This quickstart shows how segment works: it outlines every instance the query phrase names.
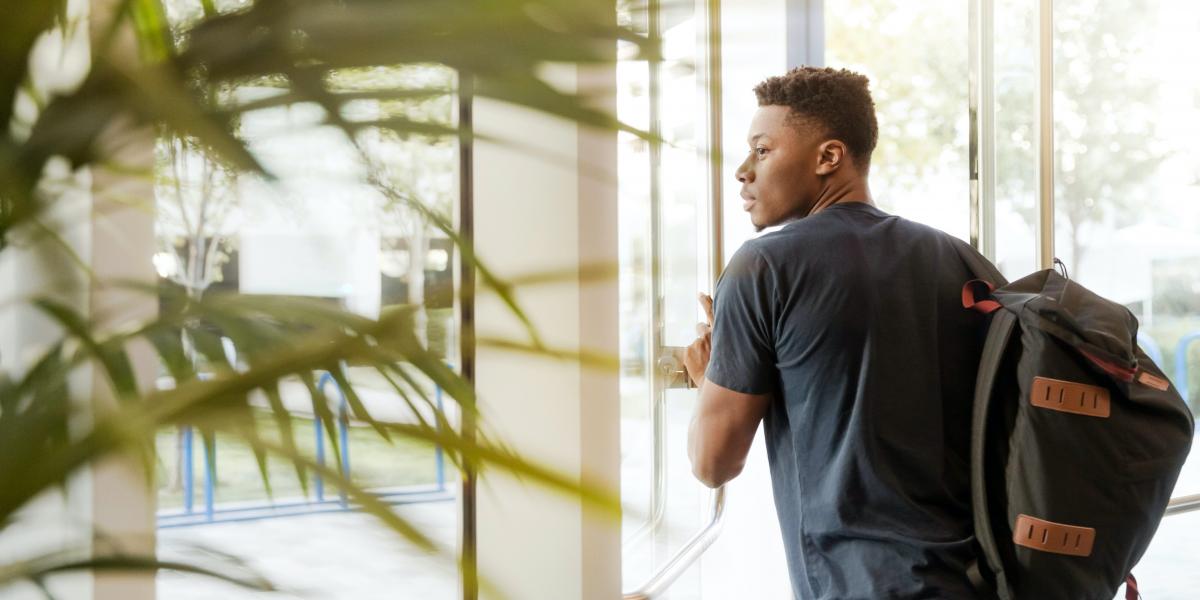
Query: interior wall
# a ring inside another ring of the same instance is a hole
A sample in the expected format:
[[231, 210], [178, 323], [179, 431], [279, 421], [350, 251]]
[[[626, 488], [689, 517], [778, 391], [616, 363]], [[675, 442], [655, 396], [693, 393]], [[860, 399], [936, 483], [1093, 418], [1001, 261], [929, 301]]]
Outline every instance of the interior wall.
[[[479, 137], [474, 149], [474, 244], [478, 256], [500, 277], [552, 272], [565, 274], [552, 283], [518, 288], [516, 298], [547, 346], [571, 352], [584, 350], [617, 356], [617, 278], [590, 282], [579, 280], [582, 264], [617, 263], [615, 179], [597, 175], [596, 164], [615, 170], [615, 135], [584, 132], [572, 123], [485, 99], [475, 99], [474, 122]], [[616, 370], [596, 370], [571, 362], [488, 346], [486, 339], [498, 337], [527, 343], [530, 339], [512, 313], [480, 283], [476, 309], [476, 385], [485, 427], [517, 451], [576, 479], [584, 476], [615, 486], [619, 479], [619, 390]], [[620, 592], [620, 526], [616, 514], [606, 519], [584, 509], [579, 500], [492, 471], [481, 474], [477, 497], [479, 569], [482, 577], [513, 598], [531, 599], [616, 598]], [[547, 73], [556, 86], [573, 90], [581, 79], [572, 67]], [[589, 74], [588, 85], [611, 78], [612, 74]], [[505, 142], [519, 142], [521, 150]]]

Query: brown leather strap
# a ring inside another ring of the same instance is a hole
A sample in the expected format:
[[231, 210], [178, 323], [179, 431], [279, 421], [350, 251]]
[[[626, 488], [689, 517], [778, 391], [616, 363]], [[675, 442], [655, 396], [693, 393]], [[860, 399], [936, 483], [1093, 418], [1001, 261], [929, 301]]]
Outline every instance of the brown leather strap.
[[1021, 514], [1017, 517], [1013, 532], [1013, 542], [1018, 545], [1041, 551], [1074, 556], [1090, 556], [1095, 538], [1095, 529], [1052, 522]]
[[1141, 597], [1139, 590], [1137, 581], [1133, 574], [1129, 573], [1125, 581], [1126, 587], [1126, 595], [1125, 593], [1126, 600], [1139, 600]]
[[973, 309], [985, 314], [989, 314], [998, 310], [1003, 306], [1000, 303], [990, 298], [990, 294], [994, 291], [995, 287], [992, 283], [981, 279], [974, 279], [963, 285], [962, 292], [962, 299], [963, 307], [967, 309]]
[[1170, 382], [1166, 379], [1154, 375], [1145, 371], [1140, 371], [1137, 377], [1137, 381], [1154, 389], [1161, 391], [1167, 391], [1170, 386]]
[[1030, 401], [1036, 407], [1077, 414], [1105, 418], [1110, 417], [1110, 396], [1108, 390], [1102, 387], [1042, 377], [1034, 377]]

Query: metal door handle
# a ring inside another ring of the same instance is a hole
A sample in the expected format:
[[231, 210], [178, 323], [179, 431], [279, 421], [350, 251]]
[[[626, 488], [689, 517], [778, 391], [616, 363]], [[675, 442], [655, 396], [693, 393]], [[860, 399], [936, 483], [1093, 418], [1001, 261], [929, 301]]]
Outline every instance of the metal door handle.
[[[654, 447], [651, 468], [651, 476], [652, 484], [649, 517], [635, 531], [623, 540], [623, 546], [637, 543], [646, 535], [657, 528], [665, 512], [666, 478], [666, 449], [665, 445], [666, 431], [664, 397], [660, 393], [655, 393], [651, 413], [652, 431]], [[658, 357], [654, 366], [659, 370], [663, 384], [668, 389], [695, 389], [683, 366], [683, 355], [686, 349], [681, 347], [664, 347], [657, 353]]]
[[1200, 494], [1194, 494], [1192, 495], [1182, 496], [1171, 499], [1165, 512], [1164, 516], [1167, 516], [1200, 510]]
[[717, 538], [722, 525], [725, 502], [725, 485], [712, 491], [712, 515], [709, 524], [689, 540], [661, 570], [635, 591], [625, 593], [622, 600], [651, 600], [658, 597], [693, 564], [697, 561], [703, 553]]
[[696, 389], [686, 370], [684, 359], [686, 348], [667, 346], [659, 350], [656, 366], [664, 375], [667, 389]]

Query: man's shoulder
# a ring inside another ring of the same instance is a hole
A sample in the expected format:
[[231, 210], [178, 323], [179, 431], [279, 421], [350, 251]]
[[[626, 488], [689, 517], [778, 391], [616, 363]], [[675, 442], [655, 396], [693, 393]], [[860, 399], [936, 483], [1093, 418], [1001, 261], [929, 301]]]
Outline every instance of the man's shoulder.
[[936, 265], [938, 273], [960, 275], [961, 270], [977, 271], [969, 257], [978, 252], [962, 239], [929, 225], [879, 211], [886, 220], [876, 220], [873, 224], [862, 219], [810, 218], [795, 221], [780, 229], [747, 241], [739, 251], [742, 265], [755, 265], [773, 271], [786, 273], [811, 272], [846, 274], [859, 272], [852, 266], [857, 262], [908, 256], [924, 265]]
[[[872, 208], [870, 212], [860, 210], [828, 211], [791, 222], [782, 227], [746, 241], [734, 256], [746, 262], [761, 261], [772, 264], [782, 261], [792, 264], [810, 259], [819, 259], [823, 253], [811, 252], [815, 247], [824, 244], [837, 244], [851, 240], [857, 240], [871, 244], [936, 247], [939, 254], [960, 254], [973, 252], [973, 248], [962, 239], [929, 225]], [[856, 218], [844, 218], [846, 213], [854, 214]]]

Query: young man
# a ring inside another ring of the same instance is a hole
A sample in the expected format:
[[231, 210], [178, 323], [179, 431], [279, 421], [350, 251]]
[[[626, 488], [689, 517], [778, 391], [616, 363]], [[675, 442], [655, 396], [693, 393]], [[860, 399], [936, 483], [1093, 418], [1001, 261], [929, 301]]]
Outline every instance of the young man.
[[796, 599], [973, 598], [966, 571], [973, 554], [968, 471], [971, 400], [979, 355], [979, 317], [961, 306], [961, 286], [971, 277], [956, 248], [966, 244], [940, 231], [887, 214], [874, 206], [866, 179], [878, 129], [866, 77], [844, 70], [800, 68], [756, 86], [759, 107], [750, 126], [748, 156], [737, 170], [744, 207], [757, 229], [787, 223], [781, 229], [745, 243], [732, 258], [711, 300], [702, 297], [711, 320], [688, 350], [685, 364], [701, 389], [688, 439], [694, 474], [709, 487], [717, 487], [739, 474], [759, 423], [763, 420], [774, 494]]

